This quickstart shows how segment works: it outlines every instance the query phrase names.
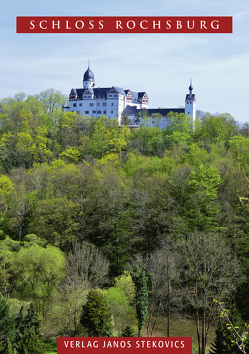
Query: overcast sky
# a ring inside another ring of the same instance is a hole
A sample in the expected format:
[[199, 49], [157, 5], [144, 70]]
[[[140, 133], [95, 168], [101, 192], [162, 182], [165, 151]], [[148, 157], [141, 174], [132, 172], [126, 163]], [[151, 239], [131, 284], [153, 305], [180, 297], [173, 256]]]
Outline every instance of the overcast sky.
[[[214, 113], [229, 113], [239, 122], [249, 121], [248, 97], [249, 93], [249, 0], [211, 0], [207, 1], [199, 0], [128, 0], [124, 1], [104, 0], [79, 0], [69, 1], [62, 0], [22, 1], [12, 0], [1, 5], [0, 40], [0, 98], [11, 97], [16, 93], [21, 91], [27, 94], [35, 94], [52, 87], [68, 95], [72, 87], [80, 89], [89, 58], [91, 67], [94, 74], [97, 87], [117, 86], [134, 91], [146, 91], [149, 97], [149, 108], [163, 107], [168, 108], [183, 107], [185, 96], [188, 91], [190, 78], [192, 78], [193, 86], [197, 101], [197, 109]], [[233, 34], [64, 34], [16, 34], [16, 16], [57, 16], [63, 16], [233, 16]]]

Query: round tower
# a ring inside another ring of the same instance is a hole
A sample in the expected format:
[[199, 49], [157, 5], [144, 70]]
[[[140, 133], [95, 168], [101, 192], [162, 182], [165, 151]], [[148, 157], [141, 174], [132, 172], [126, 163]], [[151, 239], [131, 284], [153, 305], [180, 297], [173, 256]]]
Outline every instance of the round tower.
[[90, 70], [90, 66], [88, 61], [88, 68], [84, 74], [83, 79], [83, 89], [92, 88], [95, 86], [94, 76], [93, 72]]

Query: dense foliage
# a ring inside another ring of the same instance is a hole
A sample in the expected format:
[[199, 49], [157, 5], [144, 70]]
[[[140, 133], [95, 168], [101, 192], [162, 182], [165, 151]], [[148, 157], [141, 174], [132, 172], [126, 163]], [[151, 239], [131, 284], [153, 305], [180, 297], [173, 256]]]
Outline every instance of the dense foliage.
[[95, 337], [102, 337], [111, 336], [113, 327], [112, 326], [112, 316], [111, 309], [104, 295], [99, 291], [101, 290], [97, 290], [91, 289], [88, 294], [86, 303], [83, 305], [82, 314], [80, 322], [86, 329], [88, 335]]
[[[187, 312], [196, 318], [199, 346], [199, 353], [205, 353], [209, 326], [217, 319], [217, 306], [213, 305], [212, 299], [226, 301], [228, 307], [235, 302], [242, 317], [248, 321], [249, 293], [249, 124], [240, 125], [228, 114], [214, 116], [207, 114], [197, 121], [194, 130], [185, 114], [169, 116], [170, 125], [165, 129], [142, 127], [132, 130], [102, 116], [97, 119], [82, 117], [72, 112], [63, 113], [61, 106], [64, 98], [57, 90], [47, 90], [39, 95], [26, 97], [22, 92], [11, 99], [3, 99], [0, 104], [0, 292], [9, 302], [13, 312], [24, 303], [32, 301], [43, 321], [43, 333], [49, 336], [85, 334], [81, 307], [90, 302], [88, 290], [100, 288], [111, 289], [101, 294], [113, 304], [114, 336], [126, 333], [130, 325], [142, 332], [147, 312], [155, 319], [161, 312], [169, 318], [172, 311]], [[131, 275], [135, 273], [153, 275], [153, 286], [149, 287], [143, 282], [143, 297], [138, 324], [135, 319], [136, 300]], [[96, 328], [89, 324], [87, 331], [96, 334]], [[11, 335], [11, 316], [9, 322], [9, 339]], [[147, 331], [152, 323], [149, 319]], [[5, 317], [8, 311], [4, 308]]]

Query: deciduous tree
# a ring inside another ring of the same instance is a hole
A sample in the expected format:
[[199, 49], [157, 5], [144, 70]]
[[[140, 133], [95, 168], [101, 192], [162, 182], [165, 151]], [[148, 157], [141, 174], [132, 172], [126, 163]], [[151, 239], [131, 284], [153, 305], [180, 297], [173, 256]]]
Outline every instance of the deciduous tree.
[[186, 298], [189, 304], [195, 310], [198, 345], [199, 354], [205, 354], [206, 350], [208, 332], [211, 324], [217, 313], [217, 305], [213, 300], [221, 301], [229, 297], [235, 289], [235, 280], [239, 275], [238, 265], [235, 258], [231, 253], [225, 242], [220, 235], [201, 233], [197, 232], [182, 240], [178, 245], [179, 259], [178, 268], [181, 275], [183, 284], [186, 286]]
[[13, 258], [12, 270], [15, 275], [18, 287], [24, 298], [29, 299], [33, 299], [39, 314], [40, 312], [45, 320], [51, 298], [54, 291], [64, 276], [65, 258], [63, 253], [57, 248], [52, 246], [48, 246], [45, 248], [35, 244], [28, 248], [21, 248], [16, 254], [14, 260]]

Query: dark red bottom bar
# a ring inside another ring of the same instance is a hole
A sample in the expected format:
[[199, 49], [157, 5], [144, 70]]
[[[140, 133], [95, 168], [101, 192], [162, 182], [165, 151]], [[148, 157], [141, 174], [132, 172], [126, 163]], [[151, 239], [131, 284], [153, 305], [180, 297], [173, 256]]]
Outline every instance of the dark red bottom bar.
[[103, 353], [117, 354], [124, 353], [134, 354], [151, 353], [162, 354], [166, 351], [167, 354], [178, 354], [182, 353], [187, 354], [192, 354], [192, 337], [133, 337], [129, 338], [123, 337], [103, 337], [99, 338], [89, 337], [79, 337], [75, 338], [69, 337], [57, 337], [57, 353], [59, 354], [81, 352], [91, 352], [88, 354], [92, 354], [96, 350], [96, 354]]

